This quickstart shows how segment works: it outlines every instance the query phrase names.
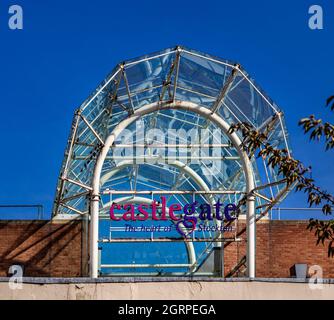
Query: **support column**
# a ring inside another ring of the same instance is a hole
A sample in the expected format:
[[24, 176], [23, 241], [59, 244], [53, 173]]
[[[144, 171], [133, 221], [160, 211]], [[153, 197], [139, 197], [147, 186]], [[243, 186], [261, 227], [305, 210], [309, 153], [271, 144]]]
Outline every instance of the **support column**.
[[247, 201], [246, 225], [247, 227], [247, 249], [246, 258], [247, 272], [247, 276], [252, 279], [256, 278], [255, 277], [256, 265], [256, 226], [255, 203], [255, 198], [252, 194], [248, 196]]
[[92, 195], [90, 205], [90, 260], [90, 277], [93, 278], [98, 278], [98, 234], [99, 226], [98, 222], [99, 216], [98, 218], [99, 210], [99, 202], [100, 198], [99, 195], [95, 194], [96, 195]]

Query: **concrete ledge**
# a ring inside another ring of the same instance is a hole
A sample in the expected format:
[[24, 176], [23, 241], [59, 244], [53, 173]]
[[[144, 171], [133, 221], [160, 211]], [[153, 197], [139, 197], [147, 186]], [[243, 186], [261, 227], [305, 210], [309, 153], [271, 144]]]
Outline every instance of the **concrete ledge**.
[[[151, 282], [158, 283], [165, 282], [169, 283], [178, 282], [256, 282], [279, 283], [300, 283], [307, 284], [311, 281], [309, 279], [301, 278], [256, 278], [252, 279], [248, 278], [225, 278], [205, 277], [200, 277], [104, 277], [93, 279], [86, 277], [67, 278], [33, 277], [22, 277], [22, 283], [31, 284], [72, 284], [111, 283], [146, 283]], [[334, 279], [322, 279], [322, 284], [334, 284]], [[0, 283], [8, 283], [10, 278], [11, 277], [0, 277]]]
[[[258, 300], [263, 299], [270, 300], [283, 299], [287, 300], [292, 299], [310, 300], [323, 299], [334, 300], [334, 282], [312, 286], [304, 282], [291, 282], [290, 278], [288, 282], [278, 279], [268, 279], [249, 281], [247, 279], [234, 281], [217, 281], [217, 279], [210, 281], [165, 281], [152, 280], [145, 282], [134, 282], [135, 277], [131, 283], [128, 279], [124, 279], [124, 282], [101, 282], [103, 279], [93, 282], [83, 283], [83, 279], [77, 278], [78, 283], [24, 283], [14, 288], [5, 282], [0, 282], [0, 299], [4, 300], [19, 299], [33, 299], [38, 300], [42, 299], [63, 300], [165, 300], [243, 300]], [[143, 281], [143, 279], [136, 279], [137, 280]]]

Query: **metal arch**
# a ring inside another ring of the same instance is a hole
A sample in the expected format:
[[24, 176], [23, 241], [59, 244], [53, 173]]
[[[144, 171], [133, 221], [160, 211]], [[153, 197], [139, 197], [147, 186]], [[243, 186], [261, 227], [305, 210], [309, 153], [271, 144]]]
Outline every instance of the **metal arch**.
[[149, 104], [138, 109], [131, 115], [116, 126], [111, 134], [107, 138], [104, 145], [99, 154], [95, 165], [92, 182], [92, 190], [90, 202], [91, 221], [90, 224], [90, 278], [98, 278], [98, 236], [99, 214], [100, 190], [100, 180], [103, 165], [109, 150], [120, 133], [128, 126], [143, 116], [159, 110], [178, 109], [196, 113], [210, 120], [223, 130], [225, 134], [229, 137], [233, 145], [236, 149], [240, 157], [244, 171], [246, 180], [247, 204], [246, 220], [247, 228], [247, 269], [248, 277], [255, 278], [255, 242], [256, 238], [255, 229], [255, 198], [252, 192], [255, 186], [253, 174], [253, 170], [251, 162], [246, 153], [241, 146], [241, 141], [235, 132], [229, 134], [230, 125], [218, 115], [214, 113], [209, 109], [194, 103], [186, 101], [177, 101], [175, 102], [161, 102]]
[[[210, 189], [201, 177], [191, 168], [186, 164], [180, 161], [176, 160], [170, 162], [168, 162], [168, 165], [176, 167], [182, 171], [188, 174], [198, 185], [202, 190], [206, 191], [210, 191]], [[115, 173], [123, 168], [134, 164], [135, 163], [131, 160], [126, 160], [121, 162], [107, 173], [101, 177], [100, 181], [100, 187], [102, 187], [108, 179], [114, 175]], [[212, 195], [208, 197], [208, 200], [213, 201], [212, 196]], [[155, 159], [155, 160], [157, 164], [159, 159]]]
[[[178, 168], [189, 175], [202, 190], [206, 191], [210, 191], [210, 189], [201, 177], [191, 168], [186, 164], [180, 161], [177, 160], [170, 162], [167, 164]], [[126, 167], [134, 164], [134, 162], [130, 160], [126, 160], [121, 162], [107, 173], [100, 178], [101, 183], [100, 186], [102, 187], [105, 183], [110, 178], [119, 171]], [[136, 203], [143, 203], [150, 204], [152, 200], [142, 197], [125, 197], [123, 198], [119, 198], [105, 204], [103, 208], [111, 206], [112, 202], [120, 203], [124, 200], [128, 200], [130, 199]], [[187, 248], [189, 260], [189, 264], [194, 265], [196, 262], [196, 256], [193, 244], [190, 242], [184, 242]], [[212, 204], [214, 201], [212, 194], [206, 194], [205, 196]], [[221, 221], [217, 219], [217, 223], [220, 225]], [[221, 247], [221, 242], [217, 244]], [[168, 210], [168, 208], [165, 209]]]

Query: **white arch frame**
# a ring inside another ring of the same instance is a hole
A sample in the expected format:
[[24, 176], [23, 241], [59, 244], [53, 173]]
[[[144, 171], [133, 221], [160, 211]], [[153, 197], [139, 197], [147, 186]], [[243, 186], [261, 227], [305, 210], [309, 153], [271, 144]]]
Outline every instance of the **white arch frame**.
[[[200, 188], [201, 190], [206, 191], [210, 191], [210, 189], [203, 179], [190, 167], [186, 164], [177, 160], [169, 161], [168, 165], [173, 166], [177, 168], [181, 171], [189, 175]], [[104, 185], [107, 180], [124, 168], [130, 166], [134, 164], [134, 160], [124, 160], [119, 163], [107, 173], [102, 176], [100, 180], [100, 188]], [[118, 198], [105, 204], [102, 208], [109, 207], [114, 203], [122, 203], [126, 200], [130, 199], [135, 203], [142, 204], [140, 203], [151, 204], [151, 200], [143, 197], [126, 197], [122, 198]], [[186, 247], [188, 252], [189, 264], [194, 265], [196, 261], [196, 256], [194, 248], [193, 243], [189, 242], [185, 242]], [[213, 204], [214, 200], [211, 194], [207, 194], [203, 196], [206, 197], [209, 202]], [[221, 221], [217, 219], [217, 224], [220, 225]], [[223, 244], [219, 241], [218, 246], [220, 246]], [[158, 158], [154, 162], [159, 163]], [[167, 212], [168, 215], [168, 208], [166, 208]], [[191, 271], [194, 269], [192, 267]]]
[[229, 138], [236, 149], [240, 158], [245, 175], [246, 180], [247, 206], [246, 216], [247, 234], [247, 252], [246, 256], [247, 274], [249, 278], [255, 278], [255, 246], [256, 235], [255, 228], [256, 224], [255, 209], [255, 198], [252, 192], [255, 187], [252, 164], [246, 153], [241, 146], [241, 141], [237, 134], [229, 132], [230, 126], [221, 116], [207, 108], [191, 102], [185, 101], [177, 101], [173, 102], [158, 102], [146, 105], [134, 111], [134, 113], [118, 124], [107, 138], [99, 154], [95, 165], [92, 182], [92, 187], [90, 203], [90, 212], [91, 216], [90, 227], [90, 278], [98, 278], [98, 237], [99, 215], [100, 189], [100, 183], [102, 168], [108, 152], [120, 133], [128, 126], [142, 117], [158, 110], [177, 109], [196, 113], [216, 124]]
[[[142, 197], [125, 197], [121, 198], [118, 198], [111, 202], [115, 203], [122, 204], [131, 199], [132, 202], [136, 204], [146, 204], [150, 205], [152, 201], [150, 199]], [[196, 260], [196, 255], [194, 247], [192, 243], [186, 240], [185, 245], [187, 249], [188, 257], [188, 261], [190, 265], [192, 265], [190, 272], [194, 270], [197, 267], [195, 266]], [[166, 213], [168, 216], [169, 212], [169, 208], [166, 208]], [[185, 229], [181, 224], [181, 230], [182, 228], [184, 232], [186, 230]], [[111, 205], [112, 203], [111, 204], [110, 202], [105, 205]]]

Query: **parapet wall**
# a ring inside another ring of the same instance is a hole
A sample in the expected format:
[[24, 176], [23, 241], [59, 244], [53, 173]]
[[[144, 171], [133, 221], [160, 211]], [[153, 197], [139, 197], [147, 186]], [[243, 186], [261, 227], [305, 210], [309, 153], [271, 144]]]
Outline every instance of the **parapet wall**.
[[[291, 276], [290, 269], [294, 264], [301, 263], [307, 264], [309, 267], [317, 265], [322, 268], [324, 278], [334, 278], [334, 258], [328, 258], [327, 247], [322, 245], [316, 245], [316, 238], [313, 233], [306, 229], [308, 224], [308, 221], [284, 220], [270, 220], [266, 219], [258, 222], [256, 228], [257, 237], [256, 242], [256, 277], [273, 278], [287, 278]], [[245, 241], [239, 242], [233, 242], [225, 245], [225, 267], [226, 275], [245, 255], [246, 249], [245, 243], [246, 239], [245, 224], [241, 220], [238, 224], [238, 230], [241, 238]], [[238, 276], [238, 272], [233, 275]]]
[[70, 221], [66, 220], [62, 221], [3, 221], [0, 221], [0, 276], [8, 276], [9, 266], [17, 264], [23, 266], [24, 276], [41, 277], [73, 277], [82, 276], [84, 268], [82, 264], [83, 251], [83, 234], [82, 229], [83, 225], [82, 221]]
[[[4, 277], [8, 276], [9, 267], [15, 264], [24, 265], [24, 276], [29, 277], [80, 277], [87, 276], [87, 227], [83, 220], [23, 221], [4, 221], [0, 222], [0, 276]], [[316, 246], [314, 234], [306, 230], [307, 221], [292, 221], [262, 220], [257, 225], [256, 266], [256, 276], [264, 278], [290, 278], [290, 268], [296, 263], [305, 263], [309, 266], [318, 265], [323, 269], [323, 278], [334, 278], [334, 259], [327, 256], [327, 247], [320, 245]], [[244, 231], [245, 225], [241, 219], [238, 224], [238, 230], [241, 242], [225, 243], [225, 276], [239, 277], [244, 275], [245, 265], [239, 263], [245, 255], [246, 235]]]

